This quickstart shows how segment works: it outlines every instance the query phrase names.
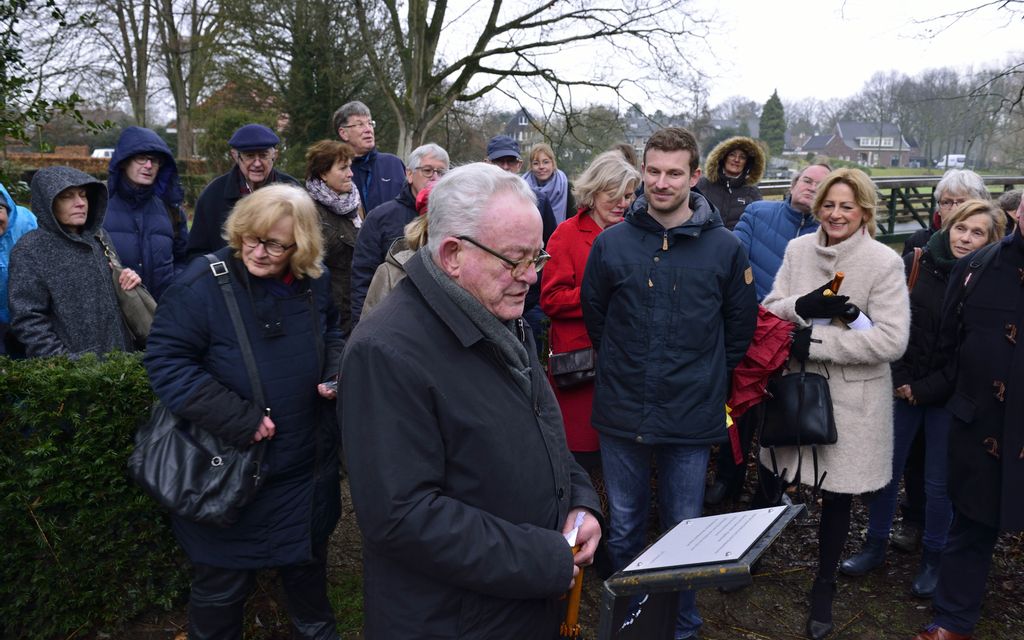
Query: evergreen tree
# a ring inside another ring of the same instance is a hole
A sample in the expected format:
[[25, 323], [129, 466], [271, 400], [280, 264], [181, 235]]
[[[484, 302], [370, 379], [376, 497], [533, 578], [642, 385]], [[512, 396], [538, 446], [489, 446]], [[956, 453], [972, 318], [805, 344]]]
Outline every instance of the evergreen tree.
[[760, 137], [768, 146], [772, 156], [778, 156], [782, 154], [784, 143], [784, 136], [786, 127], [783, 106], [776, 89], [763, 107], [759, 125], [760, 129]]

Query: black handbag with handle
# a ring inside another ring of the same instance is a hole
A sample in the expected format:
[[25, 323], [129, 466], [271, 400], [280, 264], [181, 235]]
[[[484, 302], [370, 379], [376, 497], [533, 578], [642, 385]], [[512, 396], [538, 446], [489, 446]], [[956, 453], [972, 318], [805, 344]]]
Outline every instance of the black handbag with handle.
[[[226, 527], [237, 521], [242, 508], [253, 500], [263, 483], [262, 466], [266, 445], [266, 440], [241, 448], [226, 444], [213, 434], [177, 416], [158, 400], [154, 405], [150, 420], [137, 431], [134, 449], [128, 461], [129, 475], [165, 509], [178, 516], [192, 521]], [[266, 407], [256, 363], [231, 284], [227, 265], [212, 254], [207, 254], [211, 269], [220, 286], [239, 340], [239, 344], [253, 388], [254, 401], [258, 407]]]
[[835, 444], [838, 440], [828, 379], [820, 374], [806, 371], [805, 363], [801, 362], [800, 372], [776, 376], [769, 380], [759, 438], [761, 446], [768, 447], [775, 475], [780, 478], [786, 471], [778, 472], [774, 448], [779, 446], [798, 447], [798, 465], [793, 481], [799, 483], [802, 462], [801, 446], [811, 446], [814, 469], [814, 491], [819, 490], [827, 472], [818, 477], [818, 465], [817, 446]]

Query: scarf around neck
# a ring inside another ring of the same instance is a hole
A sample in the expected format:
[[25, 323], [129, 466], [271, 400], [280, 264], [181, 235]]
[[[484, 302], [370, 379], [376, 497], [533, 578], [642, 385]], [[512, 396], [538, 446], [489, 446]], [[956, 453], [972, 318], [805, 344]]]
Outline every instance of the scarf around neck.
[[360, 198], [357, 186], [353, 183], [352, 191], [347, 194], [340, 194], [331, 189], [320, 177], [313, 177], [306, 180], [306, 190], [314, 200], [321, 204], [334, 214], [352, 219], [356, 228], [360, 228], [362, 222], [358, 214], [358, 208], [360, 204]]
[[954, 256], [950, 247], [950, 240], [948, 231], [943, 230], [933, 233], [926, 244], [926, 248], [936, 266], [945, 273], [949, 273], [957, 262], [957, 258]]
[[484, 308], [481, 303], [442, 271], [429, 253], [424, 253], [423, 260], [427, 271], [440, 287], [469, 318], [484, 336], [486, 340], [495, 346], [500, 354], [504, 363], [519, 387], [528, 398], [532, 397], [532, 388], [530, 358], [525, 344], [516, 337], [515, 328], [515, 321], [503, 322]]
[[556, 169], [551, 178], [543, 184], [539, 184], [532, 172], [528, 172], [523, 176], [530, 186], [544, 194], [550, 202], [557, 225], [566, 219], [567, 212], [568, 182], [565, 172]]

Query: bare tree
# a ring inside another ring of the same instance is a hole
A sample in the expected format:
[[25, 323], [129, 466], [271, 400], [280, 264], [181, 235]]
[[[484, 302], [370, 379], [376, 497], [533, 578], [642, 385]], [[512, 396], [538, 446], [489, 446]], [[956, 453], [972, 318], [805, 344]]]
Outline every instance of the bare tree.
[[[537, 0], [515, 3], [493, 0], [472, 5], [487, 10], [481, 24], [468, 27], [466, 15], [448, 16], [448, 0], [380, 0], [380, 4], [354, 0], [362, 41], [376, 81], [396, 119], [399, 135], [398, 154], [402, 155], [425, 138], [457, 102], [470, 102], [487, 94], [509, 78], [534, 78], [563, 95], [582, 86], [620, 92], [629, 81], [556, 72], [551, 59], [585, 43], [599, 43], [609, 55], [630, 60], [642, 59], [652, 74], [679, 86], [697, 71], [686, 62], [693, 54], [685, 48], [703, 35], [707, 24], [696, 18], [688, 0], [629, 0], [625, 2], [600, 4], [595, 0]], [[468, 50], [447, 60], [439, 54], [439, 42], [444, 31], [473, 34]], [[380, 42], [392, 45], [396, 64], [379, 50]], [[398, 78], [390, 70], [401, 69]]]
[[175, 106], [178, 148], [178, 158], [189, 159], [194, 155], [195, 144], [192, 121], [192, 114], [204, 90], [208, 90], [216, 72], [216, 56], [223, 51], [228, 33], [228, 25], [220, 13], [216, 0], [157, 0], [157, 23], [160, 49], [163, 59], [163, 68]]

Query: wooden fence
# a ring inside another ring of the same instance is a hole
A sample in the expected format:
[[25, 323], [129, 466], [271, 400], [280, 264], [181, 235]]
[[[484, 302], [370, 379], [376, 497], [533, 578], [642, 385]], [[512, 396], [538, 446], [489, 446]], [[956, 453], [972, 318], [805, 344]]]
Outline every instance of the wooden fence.
[[[915, 231], [928, 227], [931, 217], [937, 206], [934, 196], [934, 190], [942, 176], [903, 176], [872, 179], [878, 190], [880, 205], [878, 221], [878, 240], [889, 244], [901, 242]], [[982, 176], [991, 194], [996, 198], [1003, 192], [1024, 186], [1024, 176]], [[757, 186], [765, 198], [782, 198], [789, 192], [790, 181], [764, 181]]]

